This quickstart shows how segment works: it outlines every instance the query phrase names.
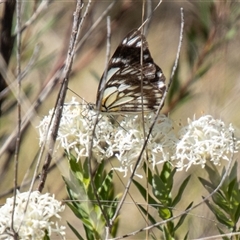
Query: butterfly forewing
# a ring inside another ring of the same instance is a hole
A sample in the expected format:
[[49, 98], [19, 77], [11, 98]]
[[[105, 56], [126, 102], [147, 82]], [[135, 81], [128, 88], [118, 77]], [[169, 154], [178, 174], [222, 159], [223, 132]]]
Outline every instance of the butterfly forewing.
[[[105, 78], [105, 87], [104, 84], [104, 74], [100, 81], [97, 96], [97, 101], [96, 105], [100, 104], [100, 111], [105, 112], [120, 112], [135, 112], [148, 111], [153, 111], [157, 110], [162, 98], [164, 92], [166, 88], [165, 83], [165, 78], [159, 66], [155, 64], [150, 54], [145, 36], [138, 30], [134, 30], [126, 36], [116, 50], [109, 62]], [[141, 51], [143, 51], [142, 62], [142, 66], [141, 63]]]

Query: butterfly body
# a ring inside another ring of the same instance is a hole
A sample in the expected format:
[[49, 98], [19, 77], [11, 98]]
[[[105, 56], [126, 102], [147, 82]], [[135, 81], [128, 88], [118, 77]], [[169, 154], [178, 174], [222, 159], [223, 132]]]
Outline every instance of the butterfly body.
[[[165, 82], [165, 78], [159, 66], [155, 64], [150, 54], [145, 36], [138, 30], [134, 30], [126, 36], [116, 50], [109, 62], [107, 71], [105, 75], [103, 75], [100, 81], [97, 97], [97, 107], [100, 103], [100, 112], [121, 113], [131, 113], [142, 112], [142, 108], [144, 112], [152, 111], [156, 111], [161, 101], [162, 96], [166, 89]], [[142, 65], [141, 62], [141, 50], [142, 52]]]

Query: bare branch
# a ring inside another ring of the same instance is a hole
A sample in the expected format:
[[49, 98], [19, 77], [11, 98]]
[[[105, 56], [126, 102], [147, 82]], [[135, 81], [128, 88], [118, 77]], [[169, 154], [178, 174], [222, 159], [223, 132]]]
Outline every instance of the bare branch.
[[[1, 30], [0, 49], [1, 57], [3, 60], [4, 66], [8, 66], [9, 61], [12, 53], [14, 41], [15, 38], [11, 35], [12, 31], [13, 20], [15, 9], [16, 1], [14, 0], [9, 0], [4, 3], [4, 8], [3, 15], [1, 21]], [[4, 77], [0, 73], [0, 92], [2, 92], [7, 86], [7, 84]], [[0, 99], [0, 117], [2, 114], [1, 106], [4, 99]]]
[[[48, 148], [47, 147], [48, 153], [45, 162], [43, 166], [39, 186], [38, 184], [38, 189], [40, 192], [43, 190], [47, 176], [48, 170], [49, 167], [51, 162], [58, 130], [59, 126], [65, 98], [68, 87], [68, 83], [71, 70], [75, 52], [77, 41], [77, 37], [79, 34], [82, 19], [81, 17], [82, 1], [78, 0], [76, 5], [76, 9], [74, 15], [73, 25], [72, 30], [68, 53], [66, 63], [64, 77], [60, 91], [58, 95], [56, 104], [53, 116], [54, 116], [53, 121], [53, 126], [51, 130], [50, 140]], [[44, 146], [41, 148], [44, 149]]]
[[[90, 149], [88, 157], [88, 169], [91, 181], [91, 185], [94, 191], [95, 196], [97, 200], [98, 204], [105, 219], [107, 224], [107, 236], [109, 232], [109, 228], [111, 228], [111, 224], [109, 222], [109, 218], [108, 220], [107, 216], [103, 210], [102, 205], [98, 196], [96, 188], [94, 183], [92, 167], [91, 163], [92, 161], [92, 153], [93, 143], [93, 139], [95, 135], [95, 132], [99, 117], [100, 113], [101, 104], [101, 100], [103, 96], [103, 91], [102, 91], [100, 96], [100, 100], [98, 106], [96, 106], [97, 114], [94, 122], [93, 123], [93, 130], [91, 135], [91, 139], [89, 142], [89, 149]], [[110, 19], [108, 16], [107, 21], [107, 46], [106, 55], [105, 70], [102, 83], [102, 87], [104, 90], [107, 74], [107, 67], [110, 56], [110, 38], [111, 32], [110, 23]]]
[[148, 141], [149, 138], [152, 132], [154, 126], [158, 118], [158, 116], [164, 104], [167, 94], [172, 82], [174, 73], [176, 69], [179, 58], [180, 51], [182, 42], [183, 29], [184, 25], [183, 14], [183, 10], [181, 7], [181, 27], [180, 36], [177, 54], [176, 58], [172, 72], [172, 74], [170, 78], [168, 86], [165, 92], [164, 93], [154, 119], [152, 124], [149, 129], [146, 139], [144, 142], [142, 149], [136, 162], [131, 175], [126, 186], [126, 188], [121, 199], [121, 200], [118, 205], [114, 215], [110, 221], [112, 221], [109, 223], [113, 223], [113, 222], [117, 216], [122, 206], [127, 195], [134, 176], [137, 168], [141, 160], [143, 154], [146, 148]]
[[[21, 27], [20, 31], [21, 33], [34, 22], [43, 10], [47, 9], [49, 5], [52, 0], [42, 0], [41, 4], [39, 6], [28, 21]], [[14, 34], [15, 37], [18, 34], [19, 30], [17, 29]]]
[[[17, 102], [17, 117], [18, 121], [17, 130], [17, 134], [16, 141], [14, 159], [14, 187], [13, 206], [11, 220], [11, 230], [13, 234], [13, 239], [18, 239], [18, 234], [14, 228], [14, 217], [15, 213], [17, 189], [18, 183], [17, 184], [18, 174], [19, 154], [20, 147], [21, 131], [21, 120], [22, 122], [21, 115], [21, 90], [22, 92], [21, 85], [21, 39], [21, 35], [20, 31], [17, 35], [17, 50], [16, 54], [17, 64], [17, 81], [18, 85]], [[21, 29], [21, 4], [20, 0], [17, 0], [16, 8], [17, 20], [17, 29]]]

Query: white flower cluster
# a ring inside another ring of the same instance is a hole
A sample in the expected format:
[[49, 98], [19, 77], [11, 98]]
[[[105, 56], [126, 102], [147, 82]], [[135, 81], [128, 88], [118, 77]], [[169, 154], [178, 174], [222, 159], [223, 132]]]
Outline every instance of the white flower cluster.
[[[89, 156], [89, 143], [93, 135], [93, 144], [92, 150], [93, 155], [99, 162], [114, 156], [119, 160], [119, 166], [113, 167], [116, 169], [127, 174], [128, 170], [132, 170], [139, 155], [145, 140], [141, 114], [129, 114], [124, 116], [105, 114], [101, 114], [94, 133], [93, 132], [93, 125], [97, 116], [96, 111], [86, 105], [81, 105], [73, 98], [71, 102], [64, 106], [59, 130], [57, 139], [62, 147], [69, 152], [74, 150], [78, 159]], [[169, 161], [180, 170], [187, 169], [192, 165], [200, 164], [203, 167], [207, 160], [212, 161], [216, 164], [220, 164], [221, 159], [229, 160], [229, 153], [233, 151], [233, 129], [231, 126], [227, 127], [222, 121], [213, 119], [211, 116], [204, 116], [197, 120], [189, 121], [189, 125], [182, 128], [178, 134], [174, 134], [174, 128], [171, 120], [164, 115], [159, 115], [158, 119], [155, 125], [148, 141], [146, 154], [143, 155], [143, 159], [147, 158], [153, 167], [157, 164], [167, 161]], [[48, 128], [50, 120], [52, 116], [52, 111], [50, 111], [48, 116], [43, 119], [39, 125], [40, 139], [40, 143], [43, 144], [46, 138], [46, 129]], [[149, 113], [144, 116], [144, 125], [145, 131], [147, 134], [155, 116], [154, 113]]]
[[[57, 138], [59, 145], [68, 152], [74, 150], [78, 159], [89, 156], [89, 143], [92, 136], [93, 136], [93, 143], [92, 152], [97, 161], [100, 162], [114, 156], [119, 160], [120, 166], [114, 168], [127, 174], [128, 170], [132, 169], [141, 150], [144, 143], [144, 138], [142, 122], [142, 116], [130, 114], [125, 116], [120, 116], [121, 119], [115, 119], [115, 116], [104, 114], [100, 115], [94, 135], [93, 134], [93, 125], [97, 115], [95, 110], [85, 104], [80, 104], [73, 98], [71, 102], [65, 105], [63, 110]], [[171, 120], [164, 115], [160, 115], [151, 135], [147, 145], [148, 153], [148, 158], [153, 165], [169, 160], [169, 153], [177, 140], [172, 132], [173, 129]], [[52, 116], [53, 110], [51, 110], [48, 116], [45, 116], [38, 127], [40, 135], [40, 145], [46, 141], [46, 133]], [[144, 117], [144, 125], [147, 133], [155, 115], [154, 113], [150, 113]]]
[[237, 147], [234, 150], [234, 142], [236, 141], [234, 138], [234, 130], [231, 125], [227, 126], [225, 124], [223, 121], [216, 119], [209, 115], [206, 115], [197, 120], [193, 120], [188, 119], [188, 125], [182, 128], [179, 133], [179, 141], [176, 146], [176, 151], [172, 156], [172, 160], [176, 160], [178, 162], [174, 165], [180, 170], [186, 167], [186, 170], [193, 165], [201, 165], [202, 168], [204, 168], [207, 161], [212, 161], [216, 165], [221, 165], [221, 160], [229, 160], [230, 154], [235, 151]]
[[[69, 153], [74, 150], [77, 155], [78, 160], [82, 157], [89, 157], [89, 144], [91, 140], [93, 132], [93, 125], [96, 118], [96, 111], [92, 110], [91, 107], [85, 104], [81, 104], [73, 98], [71, 102], [64, 105], [60, 124], [57, 139], [59, 143], [58, 148], [61, 147]], [[111, 145], [111, 138], [114, 134], [115, 130], [113, 125], [110, 122], [108, 116], [102, 116], [96, 127], [95, 136], [93, 140], [93, 149], [94, 157], [99, 161], [111, 157], [113, 154], [111, 147], [107, 147], [108, 144]], [[50, 132], [49, 132], [47, 138], [46, 135], [53, 114], [53, 110], [50, 110], [48, 116], [45, 116], [38, 127], [40, 136], [40, 145], [49, 140]]]
[[[53, 232], [61, 236], [61, 239], [65, 239], [65, 226], [59, 226], [56, 220], [61, 218], [58, 213], [63, 211], [66, 207], [63, 205], [48, 194], [42, 194], [37, 191], [33, 191], [29, 196], [29, 192], [17, 193], [14, 214], [14, 221], [13, 226], [15, 231], [18, 235], [19, 239], [29, 240], [31, 239], [38, 240], [42, 240], [45, 235], [46, 230], [49, 237]], [[0, 239], [14, 239], [13, 234], [11, 230], [12, 215], [13, 207], [13, 197], [7, 199], [6, 203], [0, 209]]]

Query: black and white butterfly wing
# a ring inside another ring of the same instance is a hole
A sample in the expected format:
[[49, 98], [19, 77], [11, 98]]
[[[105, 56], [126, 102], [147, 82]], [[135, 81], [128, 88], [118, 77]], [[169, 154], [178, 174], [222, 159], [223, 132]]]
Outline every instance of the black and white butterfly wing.
[[[145, 36], [138, 30], [133, 30], [123, 40], [116, 50], [109, 62], [105, 79], [105, 87], [103, 83], [104, 74], [102, 77], [98, 89], [96, 105], [100, 104], [100, 112], [123, 112], [127, 113], [134, 112], [149, 111], [153, 111], [157, 110], [163, 95], [166, 89], [165, 82], [165, 78], [162, 71], [159, 66], [155, 64], [150, 54]], [[143, 53], [142, 59], [142, 66], [141, 63], [141, 45]]]

